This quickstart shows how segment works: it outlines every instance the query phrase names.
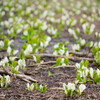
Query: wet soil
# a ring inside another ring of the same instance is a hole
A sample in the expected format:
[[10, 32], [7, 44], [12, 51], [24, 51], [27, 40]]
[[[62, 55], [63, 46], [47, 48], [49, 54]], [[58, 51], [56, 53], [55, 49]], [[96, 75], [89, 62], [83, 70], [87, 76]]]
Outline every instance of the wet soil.
[[[27, 73], [27, 74], [30, 73], [32, 74], [28, 75], [37, 80], [38, 80], [38, 84], [42, 84], [46, 83], [47, 87], [47, 91], [44, 93], [40, 93], [39, 91], [35, 90], [31, 91], [31, 92], [26, 90], [26, 82], [23, 81], [14, 77], [11, 78], [11, 82], [8, 88], [6, 89], [4, 89], [0, 88], [0, 100], [100, 100], [100, 84], [96, 84], [88, 83], [85, 84], [87, 88], [86, 89], [83, 95], [79, 97], [73, 96], [72, 98], [70, 97], [66, 98], [64, 93], [62, 93], [62, 91], [58, 89], [53, 89], [56, 87], [62, 87], [62, 83], [66, 83], [75, 81], [76, 75], [76, 69], [74, 68], [69, 68], [51, 69], [47, 69], [53, 65], [51, 64], [49, 64], [45, 66], [32, 67], [28, 67], [30, 64], [31, 66], [33, 62], [31, 59], [27, 59], [27, 64], [26, 68], [28, 68]], [[53, 53], [53, 51], [52, 49], [55, 43], [67, 41], [69, 41], [68, 47], [67, 45], [69, 51], [72, 50], [71, 44], [72, 45], [76, 43], [76, 42], [68, 32], [67, 29], [67, 27], [64, 27], [62, 32], [61, 33], [60, 37], [56, 39], [52, 38], [52, 40], [49, 45], [44, 52], [49, 54]], [[22, 40], [21, 37], [22, 33], [21, 33], [19, 34], [18, 34], [16, 39], [14, 39], [14, 49], [15, 49], [19, 50], [19, 54], [20, 53], [23, 43], [24, 45], [25, 40]], [[95, 41], [95, 42], [100, 40], [100, 39], [96, 39], [94, 38], [94, 34], [90, 36], [85, 34], [81, 32], [79, 36], [80, 37], [86, 40], [86, 42], [91, 41]], [[95, 31], [96, 31], [100, 32], [100, 21], [94, 21], [96, 22], [92, 22], [96, 25]], [[46, 61], [44, 62], [50, 61], [54, 61], [57, 59], [47, 57], [45, 58], [46, 57], [40, 59]], [[92, 61], [89, 66], [94, 68], [98, 68], [100, 66], [95, 65], [94, 63], [94, 66]], [[88, 52], [89, 50], [86, 46], [80, 51], [83, 52]], [[69, 63], [73, 65], [76, 63], [76, 62], [69, 60]], [[53, 76], [49, 76], [48, 73], [48, 71], [52, 72]], [[2, 54], [5, 54], [5, 52], [0, 52], [0, 56]], [[77, 24], [76, 27], [80, 27], [81, 30], [81, 26]]]
[[[66, 95], [62, 93], [62, 90], [58, 90], [62, 87], [62, 83], [74, 82], [76, 77], [76, 69], [74, 68], [65, 68], [51, 69], [47, 69], [53, 65], [51, 64], [44, 66], [33, 67], [35, 66], [29, 67], [25, 67], [28, 68], [26, 75], [27, 74], [33, 78], [37, 80], [38, 80], [38, 84], [42, 84], [46, 83], [47, 85], [47, 91], [44, 93], [40, 93], [39, 91], [35, 90], [31, 91], [31, 92], [26, 90], [26, 82], [23, 81], [14, 77], [11, 78], [11, 83], [7, 89], [1, 89], [0, 87], [0, 100], [99, 100], [100, 96], [100, 84], [96, 84], [88, 83], [85, 84], [87, 88], [86, 89], [83, 94], [79, 97], [74, 96], [71, 98], [68, 97], [67, 99], [65, 96]], [[33, 60], [31, 59], [27, 59], [27, 66], [29, 66], [33, 64]], [[55, 58], [48, 58], [48, 60], [46, 56], [46, 58], [42, 58], [41, 60], [48, 61], [55, 60]], [[90, 66], [96, 68], [98, 67], [94, 64], [93, 66], [91, 62], [90, 65]], [[48, 71], [52, 72], [53, 76], [49, 76], [48, 73]], [[76, 62], [70, 61], [70, 65], [74, 65], [75, 63]], [[58, 89], [54, 89], [57, 88], [59, 88]]]

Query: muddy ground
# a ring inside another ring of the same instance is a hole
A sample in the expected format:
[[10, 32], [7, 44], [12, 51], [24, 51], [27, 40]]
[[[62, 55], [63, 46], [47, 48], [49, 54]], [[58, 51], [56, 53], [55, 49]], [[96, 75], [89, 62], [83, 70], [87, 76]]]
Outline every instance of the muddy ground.
[[[63, 91], [55, 88], [56, 87], [62, 87], [62, 83], [66, 83], [75, 81], [76, 75], [76, 69], [74, 68], [66, 68], [52, 69], [54, 68], [48, 69], [54, 64], [47, 64], [46, 66], [42, 66], [34, 67], [33, 64], [33, 60], [31, 59], [27, 59], [27, 64], [26, 68], [28, 68], [27, 72], [26, 69], [24, 72], [28, 75], [37, 80], [38, 80], [38, 84], [41, 84], [46, 83], [47, 87], [47, 91], [44, 93], [40, 93], [39, 91], [35, 90], [31, 91], [31, 92], [26, 90], [26, 82], [23, 81], [15, 77], [12, 77], [11, 79], [11, 83], [7, 89], [4, 89], [0, 88], [0, 100], [100, 100], [100, 84], [96, 84], [88, 83], [85, 84], [87, 88], [86, 89], [84, 92], [84, 94], [79, 97], [73, 96], [72, 98], [70, 97], [66, 98], [65, 94], [61, 92]], [[67, 27], [64, 27], [62, 33], [61, 31], [61, 35], [59, 38], [55, 39], [52, 38], [52, 40], [49, 45], [44, 52], [45, 53], [52, 54], [53, 52], [52, 47], [53, 47], [55, 43], [67, 41], [69, 41], [68, 47], [67, 45], [69, 51], [72, 51], [71, 45], [74, 44], [75, 44], [75, 40], [73, 39], [71, 35], [70, 36], [67, 30]], [[20, 47], [24, 44], [25, 40], [22, 40], [21, 37], [22, 33], [18, 34], [16, 39], [14, 41], [14, 49], [18, 49], [20, 54], [20, 52], [22, 47]], [[99, 41], [100, 39], [96, 39], [95, 40], [94, 35], [89, 36], [80, 32], [79, 38], [80, 37], [86, 40], [86, 42], [91, 41]], [[46, 62], [51, 61], [55, 61], [56, 59], [52, 57], [44, 57], [40, 59]], [[94, 23], [96, 26], [95, 31], [96, 31], [100, 32], [100, 21], [95, 21]], [[89, 66], [94, 68], [98, 68], [100, 66], [98, 66], [92, 62], [90, 62]], [[75, 61], [69, 60], [70, 65], [74, 65], [76, 62], [80, 62], [79, 61]], [[80, 51], [82, 52], [89, 52], [89, 50], [86, 46], [85, 48]], [[53, 75], [54, 76], [49, 76], [48, 73], [48, 71], [51, 71]], [[0, 52], [1, 55], [3, 55], [6, 53], [4, 52]], [[77, 24], [76, 27], [80, 27], [81, 30], [81, 26]], [[29, 67], [30, 64], [31, 66], [33, 67]], [[76, 56], [78, 55], [74, 55], [72, 56]], [[47, 31], [46, 34], [48, 35]]]
[[[27, 91], [26, 88], [26, 82], [23, 81], [14, 77], [12, 77], [10, 86], [6, 89], [1, 89], [0, 87], [0, 100], [99, 100], [100, 96], [100, 84], [96, 84], [88, 83], [86, 85], [87, 88], [82, 96], [79, 97], [79, 98], [75, 96], [71, 98], [67, 98], [66, 99], [65, 94], [62, 93], [61, 90], [57, 89], [51, 89], [57, 87], [62, 87], [62, 83], [66, 83], [74, 81], [76, 77], [76, 72], [75, 68], [70, 68], [52, 69], [47, 69], [53, 65], [51, 64], [44, 66], [39, 66], [40, 69], [37, 69], [39, 68], [32, 66], [34, 67], [28, 67], [30, 63], [31, 66], [33, 62], [32, 59], [28, 59], [27, 62], [27, 67], [25, 67], [30, 69], [25, 73], [27, 74], [33, 78], [39, 81], [39, 85], [40, 84], [46, 83], [47, 85], [47, 89], [46, 93], [40, 93], [40, 92], [35, 90], [31, 92]], [[61, 33], [61, 37], [58, 39], [52, 39], [50, 46], [47, 47], [48, 52], [46, 53], [52, 53], [52, 51], [51, 49], [54, 44], [60, 42], [64, 42], [64, 40], [70, 41], [70, 44], [68, 47], [69, 50], [73, 50], [72, 49], [70, 45], [73, 44], [75, 44], [75, 42], [69, 34], [65, 31]], [[21, 50], [21, 45], [22, 45], [24, 41], [20, 39], [20, 34], [15, 41], [14, 44], [15, 46], [16, 44], [15, 49], [17, 49]], [[82, 38], [84, 38], [88, 41], [89, 40], [97, 41], [92, 36], [88, 37], [84, 34], [81, 34]], [[54, 61], [57, 59], [50, 57], [52, 58], [47, 57], [45, 58], [40, 59], [43, 60], [46, 62], [50, 61]], [[98, 68], [98, 66], [94, 64], [92, 66], [93, 62], [89, 64], [91, 65], [89, 66], [93, 67]], [[73, 65], [77, 62], [74, 61], [71, 61], [70, 59], [70, 64]], [[53, 75], [54, 76], [49, 76], [48, 73], [48, 71], [51, 71]], [[87, 52], [88, 48], [86, 47], [82, 50]], [[100, 25], [100, 24], [98, 21], [97, 23], [96, 23], [98, 26], [99, 27]], [[100, 29], [98, 27], [98, 32]]]

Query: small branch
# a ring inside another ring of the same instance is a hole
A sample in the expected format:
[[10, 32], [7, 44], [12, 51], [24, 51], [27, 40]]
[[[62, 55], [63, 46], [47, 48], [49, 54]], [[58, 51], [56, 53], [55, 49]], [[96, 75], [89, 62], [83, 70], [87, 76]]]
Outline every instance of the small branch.
[[38, 81], [34, 79], [29, 76], [28, 76], [24, 74], [13, 74], [9, 71], [3, 66], [2, 67], [3, 69], [5, 73], [6, 73], [11, 76], [13, 75], [18, 78], [27, 82], [33, 81], [31, 82], [36, 82]]
[[72, 54], [80, 56], [93, 57], [93, 54], [91, 53], [87, 53], [89, 52], [85, 53], [81, 52], [69, 51], [70, 54]]
[[16, 74], [15, 76], [20, 79], [26, 80], [34, 82], [36, 82], [38, 81], [34, 79], [29, 76], [22, 74]]
[[47, 65], [38, 64], [34, 64], [32, 65], [27, 65], [27, 67], [38, 67], [40, 66], [43, 67]]
[[36, 64], [30, 65], [27, 66], [30, 67], [37, 66], [44, 65], [42, 66], [49, 64], [55, 64], [57, 62], [55, 61], [50, 61], [48, 62], [44, 62]]
[[71, 60], [76, 61], [87, 60], [91, 62], [95, 61], [94, 60], [94, 58], [90, 58], [80, 57], [71, 56], [70, 58], [70, 56], [60, 55], [48, 54], [29, 54], [31, 55], [27, 55], [26, 58], [33, 58], [33, 55], [36, 55], [42, 57], [56, 57], [54, 58], [61, 57], [65, 57]]
[[57, 62], [55, 61], [48, 61], [50, 62], [45, 62], [39, 64], [41, 65], [51, 64], [55, 64]]
[[[42, 54], [44, 53], [40, 54], [32, 54], [26, 55], [26, 58], [32, 58], [33, 60], [33, 55], [36, 55], [42, 57], [66, 57], [70, 59], [70, 60], [79, 61], [83, 60], [87, 60], [91, 62], [95, 61], [94, 60], [93, 55], [92, 53], [88, 53], [78, 52], [70, 51], [68, 52], [76, 55], [76, 56], [71, 56], [73, 57], [63, 55], [59, 55], [49, 54]], [[11, 57], [7, 54], [5, 55], [0, 56], [0, 58], [3, 58], [4, 56]], [[75, 57], [78, 55], [79, 56], [87, 56], [85, 57]], [[86, 57], [90, 57], [91, 58], [86, 58]], [[16, 56], [18, 56], [17, 54]]]
[[51, 67], [48, 69], [53, 69], [64, 68], [75, 68], [75, 65], [68, 65], [64, 66], [59, 66]]
[[56, 90], [65, 90], [63, 88], [57, 87], [53, 87], [55, 88], [51, 88], [49, 89]]
[[[41, 64], [40, 67], [38, 66], [39, 67], [36, 67], [35, 71], [42, 69], [46, 70], [50, 69], [54, 69], [65, 68], [75, 68], [75, 66], [73, 65], [59, 66], [51, 67], [42, 67], [41, 66], [44, 66], [42, 65]], [[46, 66], [46, 65], [45, 64], [45, 66]]]

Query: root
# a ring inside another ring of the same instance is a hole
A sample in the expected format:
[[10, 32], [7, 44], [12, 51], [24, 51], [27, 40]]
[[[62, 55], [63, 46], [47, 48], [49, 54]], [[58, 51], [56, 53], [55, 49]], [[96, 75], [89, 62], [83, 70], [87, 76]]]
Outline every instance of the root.
[[63, 57], [61, 58], [65, 57], [71, 60], [76, 61], [87, 60], [91, 62], [95, 61], [94, 60], [94, 58], [90, 58], [80, 57], [73, 56], [69, 57], [71, 56], [59, 55], [47, 54], [29, 54], [31, 55], [27, 55], [26, 58], [33, 58], [33, 55], [36, 55], [42, 57], [52, 57], [56, 58], [59, 57]]
[[44, 62], [32, 65], [28, 65], [28, 67], [30, 67], [37, 66], [35, 67], [40, 66], [44, 65], [42, 66], [49, 64], [55, 64], [57, 62], [55, 61], [51, 61], [47, 62]]
[[6, 75], [7, 74], [11, 76], [15, 76], [15, 77], [25, 81], [28, 82], [38, 82], [38, 81], [32, 78], [31, 77], [24, 74], [13, 74], [9, 71], [3, 66], [2, 67], [4, 71]]
[[59, 87], [56, 87], [52, 88], [49, 89], [53, 90], [64, 90], [64, 89]]
[[79, 52], [69, 51], [69, 53], [75, 55], [80, 56], [93, 57], [93, 54], [92, 53], [88, 53], [87, 51], [87, 53]]
[[53, 67], [49, 67], [49, 69], [53, 69], [64, 68], [75, 68], [75, 65], [66, 65], [64, 66], [59, 66]]
[[[94, 60], [93, 55], [92, 53], [88, 53], [78, 52], [70, 51], [68, 52], [76, 55], [76, 56], [69, 56], [61, 55], [47, 54], [42, 54], [44, 53], [38, 54], [32, 54], [26, 55], [26, 58], [33, 58], [33, 55], [36, 55], [42, 57], [51, 57], [55, 58], [60, 57], [65, 57], [71, 60], [76, 61], [87, 60], [91, 62], [95, 61]], [[2, 55], [4, 56], [0, 56], [0, 59], [6, 56], [9, 57], [9, 55]], [[79, 57], [75, 57], [77, 56], [81, 56]], [[16, 56], [18, 56], [17, 54]], [[82, 56], [83, 56], [83, 57], [82, 58]]]

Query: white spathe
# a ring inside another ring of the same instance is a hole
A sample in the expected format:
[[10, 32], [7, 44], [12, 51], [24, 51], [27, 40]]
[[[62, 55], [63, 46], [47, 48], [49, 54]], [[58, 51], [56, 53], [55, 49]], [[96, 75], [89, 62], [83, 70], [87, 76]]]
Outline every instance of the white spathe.
[[86, 88], [87, 87], [83, 84], [82, 83], [79, 87], [79, 93], [81, 94]]
[[69, 91], [70, 88], [73, 92], [75, 89], [75, 84], [73, 83], [68, 83], [67, 87]]

